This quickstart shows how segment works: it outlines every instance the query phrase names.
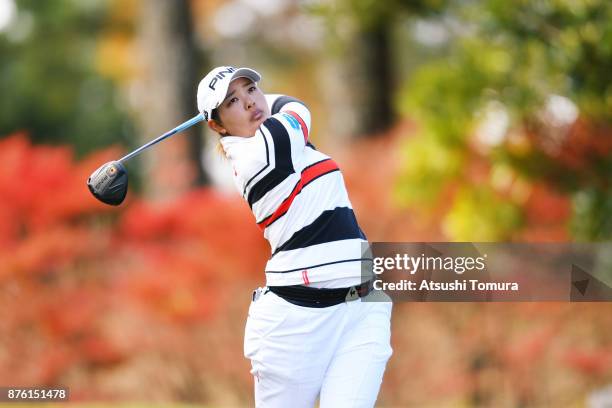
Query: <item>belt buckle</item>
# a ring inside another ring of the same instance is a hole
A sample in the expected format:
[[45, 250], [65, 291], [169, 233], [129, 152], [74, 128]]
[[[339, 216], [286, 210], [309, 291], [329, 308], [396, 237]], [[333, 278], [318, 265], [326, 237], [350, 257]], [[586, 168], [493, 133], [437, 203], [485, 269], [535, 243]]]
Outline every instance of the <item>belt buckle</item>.
[[350, 287], [345, 298], [345, 300], [346, 302], [353, 301], [359, 298], [360, 297], [358, 289], [354, 286]]

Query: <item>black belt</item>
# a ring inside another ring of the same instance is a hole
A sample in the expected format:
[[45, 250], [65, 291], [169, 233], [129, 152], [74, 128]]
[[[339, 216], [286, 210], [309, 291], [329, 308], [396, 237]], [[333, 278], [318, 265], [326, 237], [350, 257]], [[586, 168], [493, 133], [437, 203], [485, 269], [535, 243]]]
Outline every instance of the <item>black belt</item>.
[[301, 285], [285, 286], [269, 286], [268, 289], [275, 294], [289, 302], [300, 306], [309, 307], [320, 308], [332, 306], [345, 302], [355, 300], [367, 296], [373, 289], [373, 281], [369, 281], [361, 284], [346, 288], [314, 288]]

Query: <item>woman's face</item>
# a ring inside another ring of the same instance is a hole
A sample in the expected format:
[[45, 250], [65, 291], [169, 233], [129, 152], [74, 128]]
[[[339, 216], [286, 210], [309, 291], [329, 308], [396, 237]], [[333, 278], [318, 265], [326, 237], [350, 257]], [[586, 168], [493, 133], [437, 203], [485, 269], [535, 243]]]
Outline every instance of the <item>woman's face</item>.
[[227, 96], [217, 109], [221, 123], [214, 122], [210, 126], [216, 131], [224, 135], [242, 136], [247, 137], [254, 136], [259, 126], [271, 115], [263, 92], [258, 88], [256, 84], [249, 79], [242, 77], [231, 82], [228, 91]]

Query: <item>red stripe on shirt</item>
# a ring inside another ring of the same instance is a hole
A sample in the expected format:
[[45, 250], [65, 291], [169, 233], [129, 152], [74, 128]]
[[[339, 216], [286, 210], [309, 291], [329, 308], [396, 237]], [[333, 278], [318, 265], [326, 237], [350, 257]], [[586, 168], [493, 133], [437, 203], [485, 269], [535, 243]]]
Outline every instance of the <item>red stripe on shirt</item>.
[[307, 285], [310, 283], [309, 280], [308, 276], [308, 272], [307, 270], [303, 270], [302, 272], [302, 276], [304, 284]]
[[331, 158], [317, 163], [303, 170], [300, 179], [290, 194], [269, 217], [258, 223], [258, 226], [263, 230], [287, 212], [296, 196], [301, 192], [302, 188], [315, 179], [325, 174], [339, 169], [336, 163]]
[[307, 142], [308, 140], [308, 129], [304, 121], [303, 120], [296, 112], [292, 111], [284, 111], [287, 113], [293, 116], [300, 124], [304, 137], [304, 141]]

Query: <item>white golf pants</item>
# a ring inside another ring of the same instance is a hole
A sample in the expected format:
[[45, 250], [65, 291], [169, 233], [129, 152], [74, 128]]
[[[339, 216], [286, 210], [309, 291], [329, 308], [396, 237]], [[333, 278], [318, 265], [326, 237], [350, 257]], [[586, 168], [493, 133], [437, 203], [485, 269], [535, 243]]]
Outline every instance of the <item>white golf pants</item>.
[[[320, 396], [320, 408], [373, 407], [376, 401], [386, 364], [392, 353], [390, 342], [390, 318], [392, 306], [391, 302], [372, 302], [357, 300], [325, 308], [309, 308], [295, 305], [268, 291], [251, 303], [245, 332], [244, 353], [251, 361], [255, 385], [255, 405], [259, 408], [312, 408]], [[374, 291], [368, 297], [381, 295]]]

